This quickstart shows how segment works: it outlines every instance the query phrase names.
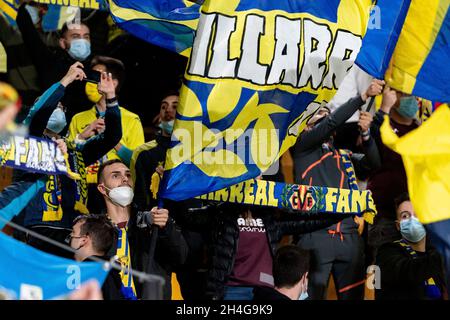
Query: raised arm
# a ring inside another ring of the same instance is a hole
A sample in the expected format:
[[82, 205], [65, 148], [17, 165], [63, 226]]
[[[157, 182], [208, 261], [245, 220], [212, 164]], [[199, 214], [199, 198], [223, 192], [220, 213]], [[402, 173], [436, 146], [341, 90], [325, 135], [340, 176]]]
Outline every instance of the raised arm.
[[118, 144], [122, 137], [122, 131], [121, 118], [119, 106], [115, 93], [115, 88], [113, 82], [111, 73], [107, 74], [105, 71], [101, 76], [101, 80], [98, 86], [98, 91], [106, 96], [105, 130], [101, 134], [94, 136], [87, 140], [84, 144], [78, 145], [80, 151], [82, 152], [84, 161], [86, 166], [94, 163]]
[[332, 133], [346, 121], [366, 102], [369, 97], [375, 96], [381, 93], [384, 82], [385, 81], [374, 79], [366, 92], [359, 96], [357, 96], [351, 99], [338, 108], [317, 125], [309, 129], [302, 132], [295, 146], [296, 152], [302, 152], [315, 147], [328, 140]]

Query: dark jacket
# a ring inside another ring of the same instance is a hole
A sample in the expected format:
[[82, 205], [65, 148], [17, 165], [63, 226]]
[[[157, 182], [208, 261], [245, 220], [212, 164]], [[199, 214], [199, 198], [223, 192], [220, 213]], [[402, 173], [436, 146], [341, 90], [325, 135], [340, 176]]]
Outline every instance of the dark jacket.
[[131, 169], [135, 176], [134, 190], [135, 194], [134, 201], [140, 210], [148, 210], [157, 204], [150, 191], [151, 178], [159, 164], [164, 164], [167, 150], [169, 147], [171, 138], [160, 135], [157, 135], [155, 140], [147, 143], [136, 149], [133, 155], [131, 163], [132, 168]]
[[[105, 300], [123, 300], [124, 298], [121, 291], [121, 284], [122, 284], [119, 271], [115, 269], [111, 269], [108, 274], [103, 283], [101, 288], [104, 301]], [[94, 257], [102, 259], [109, 262], [110, 257], [104, 256], [94, 256]], [[89, 257], [84, 260], [86, 261], [95, 261]]]
[[376, 290], [376, 300], [425, 300], [429, 299], [425, 293], [424, 282], [432, 277], [443, 295], [445, 292], [445, 281], [442, 258], [436, 250], [427, 242], [426, 252], [422, 253], [417, 253], [417, 256], [413, 256], [397, 242], [384, 244], [378, 250], [376, 259], [376, 263], [380, 268], [381, 289]]
[[[303, 131], [299, 137], [293, 150], [295, 183], [305, 185], [324, 186], [329, 187], [351, 189], [348, 182], [348, 176], [343, 163], [342, 158], [339, 152], [334, 146], [330, 138], [335, 130], [354, 114], [360, 107], [364, 105], [364, 101], [359, 96], [349, 100], [349, 101], [338, 108], [309, 131]], [[365, 155], [353, 154], [351, 158], [357, 177], [361, 173], [377, 168], [381, 164], [376, 143], [372, 138], [364, 142]], [[357, 232], [357, 225], [351, 217], [346, 219], [342, 223], [341, 232]], [[329, 229], [337, 230], [337, 226], [333, 225]]]
[[[115, 146], [120, 141], [122, 134], [120, 111], [118, 105], [107, 108], [105, 115], [105, 131], [101, 134], [90, 138], [82, 145], [77, 146], [75, 150], [69, 150], [69, 161], [72, 171], [78, 172], [83, 178], [79, 181], [75, 181], [65, 175], [58, 176], [59, 186], [61, 203], [63, 214], [62, 219], [58, 221], [43, 221], [43, 206], [51, 204], [43, 203], [44, 193], [52, 193], [57, 192], [52, 188], [53, 182], [47, 182], [47, 186], [38, 193], [25, 210], [24, 217], [24, 222], [25, 226], [43, 225], [71, 229], [73, 220], [79, 213], [75, 210], [76, 202], [75, 196], [79, 189], [83, 189], [81, 192], [87, 196], [86, 174], [86, 167], [95, 162]], [[49, 95], [45, 95], [37, 102], [43, 104], [31, 120], [29, 132], [37, 136], [42, 135], [49, 118], [65, 91], [62, 85], [55, 84], [54, 88]]]
[[275, 300], [277, 301], [282, 300], [287, 301], [291, 301], [291, 299], [285, 295], [270, 287], [255, 287], [253, 291], [254, 297], [253, 295], [253, 300], [256, 301], [271, 301]]
[[[165, 284], [163, 292], [163, 298], [168, 301], [171, 297], [171, 274], [174, 268], [184, 263], [188, 253], [188, 247], [179, 229], [170, 217], [164, 229], [158, 229], [157, 240], [154, 255], [154, 257], [150, 257], [150, 246], [154, 229], [149, 226], [143, 226], [138, 220], [138, 213], [135, 205], [133, 205], [132, 214], [128, 223], [128, 228], [127, 232], [130, 249], [131, 261], [131, 267], [139, 271], [162, 276], [165, 280]], [[138, 298], [145, 298], [142, 295], [144, 289], [142, 284], [137, 277], [133, 277], [136, 293]], [[117, 252], [117, 242], [115, 242], [111, 252]]]
[[[211, 258], [206, 291], [206, 297], [216, 300], [223, 299], [224, 287], [233, 269], [238, 243], [239, 231], [237, 219], [245, 206], [225, 203], [219, 205], [211, 205], [197, 209], [190, 209], [183, 220], [178, 220], [179, 223], [193, 230], [198, 229], [210, 230], [211, 236], [210, 252], [209, 257]], [[251, 207], [253, 218], [257, 217], [262, 219], [266, 229], [266, 233], [272, 256], [273, 257], [280, 240], [284, 235], [288, 235], [306, 233], [321, 229], [340, 221], [343, 217], [340, 215], [329, 215], [321, 216], [308, 213], [282, 213], [280, 218], [275, 218], [276, 209], [264, 207]]]
[[35, 99], [39, 96], [41, 89], [38, 83], [38, 75], [24, 44], [22, 37], [17, 27], [11, 26], [4, 15], [0, 15], [0, 42], [3, 46], [6, 52], [7, 60], [7, 80], [18, 92], [22, 100], [23, 104], [29, 106], [33, 104]]
[[[381, 166], [370, 175], [367, 188], [371, 190], [378, 213], [375, 219], [384, 218], [392, 220], [396, 220], [395, 206], [394, 199], [403, 193], [408, 192], [407, 183], [407, 178], [401, 155], [392, 150], [383, 144], [380, 133], [380, 128], [384, 120], [385, 113], [380, 109], [374, 116], [374, 120], [371, 126], [371, 134], [376, 142], [380, 153], [381, 161]], [[395, 130], [396, 134], [400, 137], [417, 128], [418, 124], [414, 122], [410, 125], [399, 124], [390, 118], [391, 127]]]
[[[47, 88], [60, 79], [66, 74], [70, 66], [76, 62], [66, 51], [60, 48], [51, 49], [43, 42], [41, 37], [35, 27], [25, 7], [25, 3], [19, 7], [17, 15], [16, 22], [22, 35], [24, 43], [29, 53], [34, 66], [36, 68], [39, 79], [39, 84], [41, 88]], [[85, 82], [76, 81], [69, 86], [62, 102], [67, 109], [66, 117], [68, 125], [73, 115], [90, 107], [92, 104], [87, 98], [84, 90]], [[83, 63], [86, 71], [90, 66], [91, 58], [89, 56]]]

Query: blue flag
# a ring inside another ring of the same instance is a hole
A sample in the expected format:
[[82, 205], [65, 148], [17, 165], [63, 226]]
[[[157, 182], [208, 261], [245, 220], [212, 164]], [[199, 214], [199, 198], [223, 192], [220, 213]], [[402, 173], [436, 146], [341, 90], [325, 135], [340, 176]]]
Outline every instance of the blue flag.
[[200, 15], [200, 5], [188, 1], [178, 0], [160, 0], [156, 1], [140, 0], [131, 1], [125, 0], [109, 0], [111, 15], [113, 19], [119, 26], [119, 27], [144, 40], [151, 43], [186, 56], [189, 56]]
[[2, 253], [0, 257], [0, 292], [14, 299], [36, 300], [57, 298], [67, 294], [76, 289], [85, 282], [92, 279], [96, 279], [101, 286], [107, 275], [102, 263], [92, 262], [85, 262], [81, 263], [73, 260], [61, 258], [41, 251], [34, 248], [12, 238], [0, 232], [0, 250]]

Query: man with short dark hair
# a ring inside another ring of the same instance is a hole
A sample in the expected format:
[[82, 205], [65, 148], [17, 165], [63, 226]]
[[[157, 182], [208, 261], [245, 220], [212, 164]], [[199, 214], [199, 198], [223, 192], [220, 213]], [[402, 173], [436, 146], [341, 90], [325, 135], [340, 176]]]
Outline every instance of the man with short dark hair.
[[[98, 191], [102, 194], [106, 204], [106, 214], [112, 221], [118, 233], [117, 245], [113, 249], [124, 269], [121, 273], [122, 285], [122, 292], [126, 293], [125, 298], [132, 300], [143, 297], [145, 290], [144, 285], [138, 281], [135, 281], [129, 270], [131, 268], [148, 273], [154, 273], [165, 278], [165, 284], [163, 298], [167, 300], [171, 298], [171, 275], [173, 268], [184, 263], [186, 259], [188, 249], [185, 241], [180, 231], [173, 220], [169, 216], [169, 210], [155, 207], [148, 213], [139, 212], [133, 202], [133, 183], [129, 168], [117, 158], [106, 162], [101, 165], [98, 174]], [[152, 242], [155, 246], [153, 253], [151, 249]]]
[[[36, 68], [39, 82], [41, 88], [47, 88], [63, 77], [71, 65], [78, 61], [82, 63], [86, 69], [89, 65], [91, 57], [91, 50], [90, 29], [86, 24], [80, 21], [74, 21], [66, 22], [60, 33], [59, 44], [58, 48], [52, 48], [43, 42], [41, 37], [33, 22], [29, 12], [26, 8], [29, 1], [24, 1], [18, 9], [16, 21], [23, 38], [24, 43], [35, 68]], [[84, 83], [77, 82], [68, 87], [64, 98], [62, 104], [68, 108], [67, 117], [68, 124], [74, 114], [81, 111], [86, 106], [87, 100], [85, 94], [83, 94]]]
[[415, 214], [414, 209], [407, 193], [404, 193], [395, 199], [397, 220], [395, 221], [397, 229], [401, 235], [401, 239], [393, 242], [383, 244], [377, 251], [376, 263], [380, 268], [381, 288], [375, 291], [377, 300], [431, 300], [444, 299], [446, 292], [442, 258], [436, 250], [426, 238], [426, 229], [419, 221]]
[[[97, 257], [106, 260], [111, 259], [108, 255], [115, 240], [115, 231], [114, 227], [107, 217], [103, 215], [81, 215], [74, 220], [73, 230], [71, 234], [67, 237], [66, 241], [69, 242], [71, 247], [76, 250], [74, 257], [76, 261], [87, 261], [92, 260], [91, 257]], [[102, 287], [103, 298], [106, 300], [115, 300], [123, 298], [121, 291], [121, 282], [119, 274], [114, 268], [108, 274]]]
[[304, 250], [294, 245], [286, 245], [277, 250], [273, 262], [273, 270], [274, 288], [266, 287], [256, 287], [254, 290], [254, 300], [303, 300], [307, 298], [308, 277], [310, 257], [309, 251]]

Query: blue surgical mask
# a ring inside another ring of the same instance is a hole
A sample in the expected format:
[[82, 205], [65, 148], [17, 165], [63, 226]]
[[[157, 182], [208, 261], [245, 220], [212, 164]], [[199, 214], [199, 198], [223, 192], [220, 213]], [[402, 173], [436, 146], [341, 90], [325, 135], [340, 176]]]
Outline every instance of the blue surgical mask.
[[25, 8], [29, 14], [34, 25], [38, 24], [40, 20], [39, 13], [39, 9], [33, 6], [27, 5], [25, 5]]
[[162, 121], [159, 125], [159, 126], [164, 132], [168, 134], [172, 134], [173, 130], [174, 122], [174, 120], [170, 120], [172, 121]]
[[302, 292], [299, 297], [298, 300], [306, 300], [309, 296], [307, 292], [307, 291], [303, 292]]
[[53, 112], [48, 121], [46, 129], [51, 130], [51, 131], [58, 134], [63, 130], [67, 123], [64, 111], [60, 108], [56, 108]]
[[76, 39], [71, 41], [69, 50], [68, 51], [69, 55], [76, 60], [80, 61], [84, 61], [91, 53], [91, 46], [90, 42], [85, 39]]
[[406, 118], [411, 119], [415, 117], [418, 111], [419, 106], [418, 105], [417, 99], [413, 96], [407, 96], [409, 97], [404, 97], [400, 99], [400, 105], [397, 111], [400, 115]]
[[424, 227], [416, 217], [410, 217], [412, 218], [401, 220], [400, 223], [400, 231], [403, 237], [404, 238], [408, 241], [412, 243], [416, 243], [422, 240], [426, 235], [426, 231]]

